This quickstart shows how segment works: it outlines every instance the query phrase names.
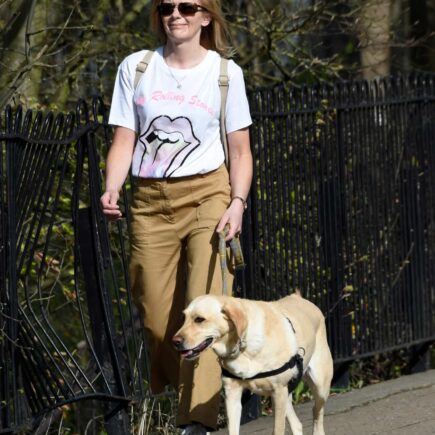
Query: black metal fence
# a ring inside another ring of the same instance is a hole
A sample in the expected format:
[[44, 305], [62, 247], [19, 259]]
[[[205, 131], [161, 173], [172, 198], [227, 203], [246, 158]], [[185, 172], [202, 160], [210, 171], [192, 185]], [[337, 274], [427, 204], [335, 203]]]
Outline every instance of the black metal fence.
[[[254, 122], [251, 132], [255, 174], [243, 233], [244, 251], [248, 266], [237, 281], [239, 295], [257, 299], [273, 300], [300, 288], [304, 295], [321, 307], [327, 318], [328, 334], [334, 358], [337, 363], [380, 352], [434, 341], [435, 151], [435, 79], [421, 76], [411, 79], [396, 78], [377, 83], [338, 83], [331, 87], [313, 87], [297, 90], [280, 87], [255, 91], [249, 95]], [[147, 367], [141, 326], [130, 300], [127, 268], [126, 221], [107, 226], [98, 204], [101, 188], [101, 154], [111, 141], [104, 105], [96, 98], [90, 108], [82, 101], [69, 116], [6, 110], [0, 124], [0, 433], [16, 432], [22, 425], [35, 426], [48, 411], [77, 400], [92, 399], [103, 400], [108, 433], [129, 433], [125, 405], [146, 396]]]
[[[0, 234], [1, 238], [0, 309], [0, 434], [24, 429], [30, 431], [36, 427], [47, 412], [74, 401], [92, 399], [104, 402], [103, 410], [109, 433], [129, 433], [127, 413], [121, 410], [135, 398], [144, 397], [146, 363], [141, 324], [132, 308], [125, 264], [126, 260], [124, 222], [119, 222], [112, 227], [110, 239], [107, 225], [99, 206], [101, 192], [100, 161], [97, 152], [109, 142], [109, 133], [105, 118], [105, 108], [97, 98], [90, 109], [82, 102], [78, 104], [76, 112], [66, 116], [28, 112], [5, 110], [1, 125], [0, 148]], [[92, 415], [81, 415], [85, 420], [94, 418], [102, 409], [95, 408]]]
[[305, 296], [321, 307], [326, 316], [330, 342], [335, 363], [379, 352], [431, 341], [435, 339], [435, 95], [435, 77], [419, 76], [412, 78], [394, 78], [378, 82], [338, 83], [333, 86], [307, 87], [298, 90], [281, 87], [256, 91], [249, 96], [254, 122], [251, 132], [255, 166], [254, 184], [251, 191], [251, 212], [245, 244], [249, 262], [249, 284], [244, 292], [247, 296], [264, 299], [276, 299], [299, 287]]

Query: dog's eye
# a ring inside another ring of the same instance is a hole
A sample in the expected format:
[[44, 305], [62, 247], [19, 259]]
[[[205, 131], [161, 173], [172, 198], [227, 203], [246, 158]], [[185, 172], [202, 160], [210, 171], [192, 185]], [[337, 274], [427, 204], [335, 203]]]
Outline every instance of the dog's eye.
[[205, 321], [206, 320], [202, 317], [199, 317], [199, 316], [195, 318], [194, 321], [196, 323], [201, 323]]

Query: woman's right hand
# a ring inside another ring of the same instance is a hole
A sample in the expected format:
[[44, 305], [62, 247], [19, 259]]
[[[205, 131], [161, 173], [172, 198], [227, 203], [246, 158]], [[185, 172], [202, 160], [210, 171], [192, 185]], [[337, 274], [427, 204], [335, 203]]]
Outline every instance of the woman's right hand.
[[100, 201], [102, 208], [103, 214], [110, 220], [116, 220], [122, 218], [122, 213], [120, 210], [118, 203], [119, 197], [119, 191], [108, 190], [101, 196]]
[[101, 196], [100, 201], [103, 213], [110, 220], [116, 220], [123, 217], [118, 204], [119, 196], [119, 192], [128, 174], [129, 170], [131, 164], [136, 135], [134, 131], [124, 127], [116, 127], [112, 143], [110, 147], [106, 162], [106, 181], [105, 185], [106, 189], [105, 193]]

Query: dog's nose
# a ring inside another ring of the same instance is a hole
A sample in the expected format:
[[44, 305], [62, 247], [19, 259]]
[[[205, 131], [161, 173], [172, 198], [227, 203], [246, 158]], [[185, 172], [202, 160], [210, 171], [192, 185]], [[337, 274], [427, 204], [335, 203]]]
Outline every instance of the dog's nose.
[[182, 347], [184, 339], [182, 338], [184, 337], [178, 336], [177, 335], [172, 338], [172, 342], [174, 346], [176, 349], [180, 349]]

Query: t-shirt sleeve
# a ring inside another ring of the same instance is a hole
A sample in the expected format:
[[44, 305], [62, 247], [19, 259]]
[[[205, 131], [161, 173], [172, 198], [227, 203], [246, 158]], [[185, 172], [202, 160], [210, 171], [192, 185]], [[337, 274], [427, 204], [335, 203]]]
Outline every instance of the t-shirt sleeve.
[[252, 124], [252, 123], [243, 75], [242, 69], [232, 61], [230, 61], [228, 66], [229, 80], [229, 86], [227, 99], [225, 120], [227, 133], [230, 133], [247, 127]]
[[138, 119], [136, 107], [134, 100], [134, 87], [131, 75], [124, 68], [122, 63], [118, 69], [114, 87], [110, 112], [109, 117], [109, 124], [117, 126], [125, 127], [138, 132]]

